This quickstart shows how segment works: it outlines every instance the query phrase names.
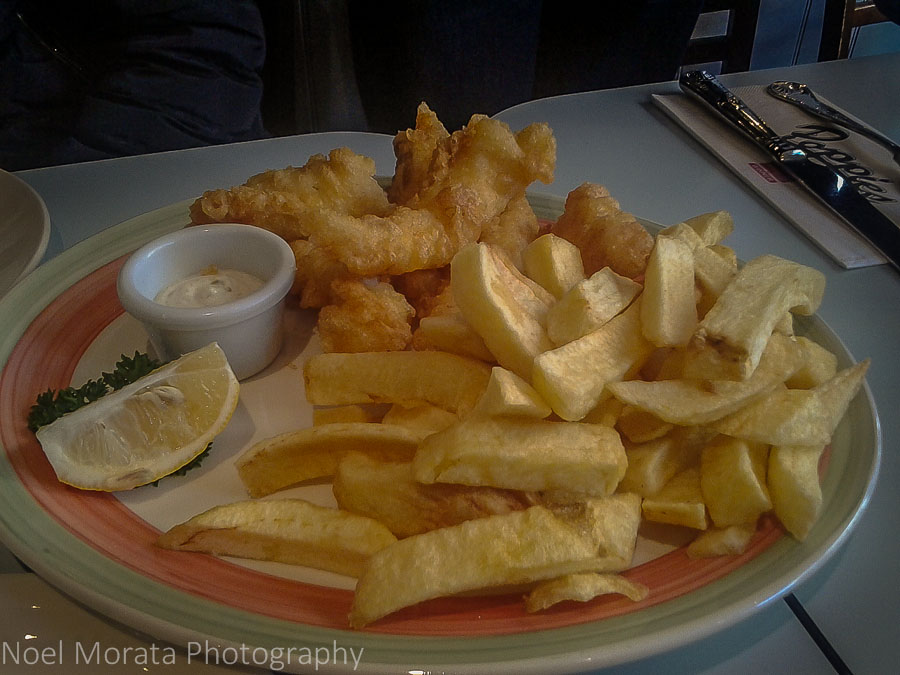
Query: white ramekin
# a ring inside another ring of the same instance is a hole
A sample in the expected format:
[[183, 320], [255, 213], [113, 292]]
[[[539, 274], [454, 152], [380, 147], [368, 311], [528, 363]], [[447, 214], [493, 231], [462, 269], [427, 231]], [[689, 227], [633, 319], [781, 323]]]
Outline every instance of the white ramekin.
[[[273, 233], [254, 226], [238, 224], [217, 224], [205, 226], [193, 226], [168, 234], [145, 245], [130, 256], [118, 275], [117, 286], [119, 298], [126, 311], [142, 323], [159, 358], [168, 360], [216, 341], [223, 350], [236, 376], [243, 379], [259, 372], [274, 360], [282, 346], [285, 298], [294, 281], [295, 259], [289, 244]], [[214, 265], [221, 269], [238, 269], [264, 280], [263, 286], [248, 296], [218, 306], [199, 308], [169, 307], [153, 301], [162, 288]]]

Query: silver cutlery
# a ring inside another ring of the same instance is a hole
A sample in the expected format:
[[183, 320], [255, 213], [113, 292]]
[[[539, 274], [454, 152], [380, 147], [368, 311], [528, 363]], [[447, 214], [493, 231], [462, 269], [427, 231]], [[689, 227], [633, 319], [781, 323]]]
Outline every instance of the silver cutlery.
[[767, 92], [773, 96], [799, 107], [814, 115], [865, 136], [887, 148], [892, 154], [895, 163], [900, 164], [900, 146], [883, 134], [866, 125], [860, 123], [820, 100], [806, 84], [788, 81], [776, 81], [767, 86]]
[[702, 69], [681, 74], [679, 81], [680, 87], [747, 136], [784, 170], [829, 207], [884, 253], [894, 267], [900, 271], [900, 226], [890, 220], [857, 191], [852, 182], [828, 166], [812, 162], [804, 151], [794, 143], [780, 136], [742, 100], [720, 83], [716, 77]]

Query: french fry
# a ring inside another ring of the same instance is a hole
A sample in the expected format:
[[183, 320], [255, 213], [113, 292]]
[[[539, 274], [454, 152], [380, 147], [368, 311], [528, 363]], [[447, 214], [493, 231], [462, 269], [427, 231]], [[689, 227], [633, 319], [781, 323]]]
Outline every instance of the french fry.
[[[726, 211], [721, 210], [692, 216], [681, 223], [691, 228], [697, 235], [703, 246], [713, 246], [719, 244], [732, 233], [734, 228], [733, 217]], [[671, 228], [667, 228], [664, 232]]]
[[592, 570], [598, 563], [592, 544], [543, 506], [535, 506], [526, 510], [476, 519], [402, 539], [372, 556], [357, 583], [349, 618], [351, 627], [361, 628], [400, 609], [431, 599], [473, 590], [524, 584], [567, 574]]
[[370, 518], [314, 504], [298, 499], [244, 501], [214, 507], [169, 530], [158, 538], [157, 545], [163, 548], [186, 551], [193, 551], [260, 560], [269, 560], [312, 567], [358, 578], [370, 556], [396, 541], [396, 537], [382, 524]]
[[[748, 262], [728, 285], [701, 321], [691, 344], [694, 349], [705, 357], [710, 356], [702, 349], [708, 345], [717, 358], [720, 379], [746, 380], [754, 371], [776, 324], [788, 310], [803, 314], [812, 314], [821, 303], [825, 284], [824, 275], [817, 270], [772, 255], [764, 255]], [[708, 377], [709, 360], [703, 359], [704, 375], [691, 374], [692, 362], [689, 358], [685, 366], [687, 376]]]
[[401, 426], [366, 423], [336, 423], [302, 429], [259, 441], [237, 458], [235, 465], [239, 475], [251, 497], [262, 497], [305, 481], [333, 476], [342, 457], [350, 451], [356, 451], [387, 460], [411, 460], [422, 436]]
[[490, 363], [494, 362], [495, 358], [482, 339], [469, 324], [459, 311], [449, 313], [426, 316], [421, 319], [417, 328], [413, 334], [413, 347], [420, 350], [431, 349], [456, 354]]
[[605, 497], [585, 498], [581, 495], [570, 493], [564, 495], [551, 493], [545, 494], [543, 503], [558, 517], [571, 525], [593, 543], [596, 553], [602, 560], [597, 569], [606, 572], [625, 570], [631, 565], [641, 519], [641, 497], [635, 493], [618, 492]]
[[609, 383], [606, 388], [621, 401], [646, 411], [665, 421], [678, 425], [687, 426], [711, 423], [741, 409], [750, 402], [771, 392], [797, 370], [800, 360], [800, 349], [791, 338], [775, 333], [771, 338], [757, 368], [749, 378], [743, 381], [678, 379], [649, 382], [636, 380]]
[[[545, 330], [546, 314], [555, 298], [536, 284], [531, 285], [489, 245], [475, 243], [463, 247], [454, 257], [451, 263], [451, 287], [454, 298], [466, 320], [482, 338], [498, 363], [525, 378], [530, 378], [533, 357], [553, 346]], [[545, 296], [536, 290], [535, 286], [541, 289]]]
[[382, 418], [382, 424], [390, 424], [406, 428], [420, 438], [442, 430], [459, 421], [458, 416], [442, 408], [426, 403], [409, 406], [394, 403]]
[[766, 466], [768, 454], [768, 445], [754, 444], [721, 435], [702, 449], [700, 468], [700, 484], [703, 498], [713, 523], [720, 528], [734, 525], [755, 524], [759, 516], [773, 507], [766, 484]]
[[303, 371], [308, 402], [314, 405], [337, 405], [367, 403], [398, 403], [413, 404], [425, 401], [453, 412], [464, 413], [470, 410], [481, 396], [490, 376], [490, 366], [482, 362], [449, 353], [428, 351], [399, 351], [394, 352], [340, 353], [319, 354], [308, 358]]
[[818, 465], [824, 446], [774, 446], [770, 451], [768, 463], [767, 482], [775, 513], [782, 524], [792, 535], [800, 541], [804, 540], [817, 520], [822, 507], [823, 496], [819, 482]]
[[656, 238], [647, 263], [641, 307], [641, 323], [644, 336], [657, 347], [676, 346], [686, 346], [697, 328], [697, 314], [694, 296], [694, 260], [690, 246], [675, 238], [661, 235]]
[[526, 491], [565, 490], [585, 495], [604, 496], [613, 492], [624, 474], [626, 466], [625, 452], [617, 431], [605, 426], [571, 422], [557, 422], [521, 417], [489, 418], [471, 416], [461, 422], [422, 440], [414, 458], [415, 478], [424, 483], [442, 482], [490, 486]]
[[764, 398], [753, 402], [733, 413], [713, 423], [713, 427], [721, 433], [740, 438], [775, 445], [822, 445], [827, 444], [850, 403], [861, 387], [870, 361], [865, 360], [840, 372], [826, 382], [812, 389], [779, 389]]
[[641, 443], [654, 440], [667, 434], [673, 428], [672, 424], [661, 420], [651, 413], [631, 406], [625, 406], [617, 420], [616, 427], [622, 435], [632, 443]]
[[524, 509], [535, 504], [535, 498], [529, 494], [489, 487], [445, 484], [422, 484], [413, 478], [412, 462], [390, 462], [378, 460], [356, 452], [345, 455], [341, 461], [335, 474], [332, 489], [338, 505], [341, 509], [373, 518], [387, 526], [399, 539], [472, 519]]
[[532, 241], [522, 253], [525, 274], [559, 299], [577, 283], [585, 278], [584, 268], [579, 248], [570, 242], [549, 232]]
[[589, 278], [579, 281], [550, 308], [547, 315], [547, 333], [553, 343], [558, 346], [568, 343], [598, 329], [626, 308], [641, 291], [641, 285], [626, 277], [617, 274], [608, 267], [604, 267]]
[[665, 523], [703, 530], [708, 528], [708, 519], [701, 489], [699, 467], [690, 467], [672, 477], [653, 497], [645, 497], [642, 503], [642, 514], [645, 519], [655, 522]]
[[649, 589], [642, 584], [631, 581], [621, 575], [604, 573], [579, 573], [541, 582], [526, 596], [526, 611], [533, 613], [544, 610], [560, 602], [569, 601], [586, 602], [602, 595], [611, 594], [622, 594], [637, 603], [647, 597]]
[[698, 558], [715, 557], [727, 555], [741, 555], [747, 548], [756, 530], [756, 523], [734, 525], [721, 528], [711, 528], [701, 532], [687, 547], [686, 551], [689, 558]]
[[535, 360], [531, 377], [533, 386], [550, 405], [554, 412], [563, 419], [573, 421], [580, 420], [601, 401], [607, 384], [624, 378], [628, 373], [637, 371], [653, 351], [653, 346], [641, 335], [640, 309], [642, 301], [639, 297], [629, 308], [597, 330], [561, 346], [541, 354]]
[[499, 366], [492, 368], [491, 375], [484, 393], [473, 410], [473, 414], [489, 416], [521, 416], [542, 419], [548, 417], [552, 411], [549, 406], [530, 384], [514, 373]]
[[802, 350], [802, 365], [785, 383], [788, 388], [799, 389], [811, 389], [824, 383], [836, 375], [837, 371], [837, 357], [829, 351], [806, 337], [798, 336], [796, 339]]
[[626, 453], [628, 464], [625, 474], [619, 486], [620, 490], [633, 492], [645, 497], [657, 494], [674, 475], [699, 460], [700, 446], [699, 439], [690, 439], [682, 431], [643, 443], [627, 446]]

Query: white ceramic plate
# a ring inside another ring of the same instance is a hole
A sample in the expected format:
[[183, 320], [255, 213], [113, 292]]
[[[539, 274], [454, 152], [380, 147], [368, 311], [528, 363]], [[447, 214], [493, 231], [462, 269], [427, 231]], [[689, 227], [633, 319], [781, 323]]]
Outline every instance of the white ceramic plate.
[[[880, 458], [880, 436], [874, 406], [867, 388], [857, 397], [835, 435], [823, 487], [825, 506], [819, 521], [802, 544], [785, 535], [771, 519], [765, 522], [745, 555], [692, 561], [681, 546], [642, 535], [638, 562], [626, 575], [651, 587], [649, 598], [638, 604], [613, 595], [585, 603], [568, 603], [534, 615], [525, 613], [520, 595], [442, 599], [405, 610], [362, 631], [346, 630], [346, 616], [352, 597], [352, 579], [297, 567], [160, 550], [152, 544], [160, 531], [213, 505], [246, 498], [233, 467], [233, 459], [257, 439], [310, 423], [311, 411], [304, 399], [300, 368], [307, 355], [317, 350], [311, 312], [291, 312], [286, 348], [273, 366], [242, 384], [241, 402], [227, 430], [216, 439], [210, 458], [184, 478], [168, 478], [160, 485], [117, 495], [78, 491], [58, 483], [24, 419], [36, 395], [49, 387], [58, 388], [111, 369], [119, 354], [146, 348], [146, 335], [122, 310], [115, 295], [115, 276], [126, 254], [152, 238], [187, 224], [187, 205], [182, 203], [146, 214], [84, 241], [33, 272], [0, 303], [0, 444], [0, 538], [22, 560], [56, 586], [95, 609], [154, 638], [185, 646], [196, 641], [231, 649], [341, 648], [363, 656], [360, 667], [366, 672], [449, 671], [463, 673], [533, 673], [574, 672], [618, 664], [680, 646], [733, 624], [790, 591], [836, 551], [860, 518], [873, 488]], [[838, 354], [842, 367], [851, 361], [844, 346], [820, 320], [797, 321], [800, 330]], [[287, 494], [332, 504], [329, 484], [296, 487]], [[532, 202], [540, 217], [553, 218], [561, 211], [563, 200], [533, 195]], [[348, 670], [332, 662], [319, 672]], [[303, 672], [305, 664], [295, 663], [287, 669]]]
[[50, 231], [50, 218], [43, 200], [30, 186], [13, 174], [0, 170], [0, 297], [37, 266], [47, 247]]

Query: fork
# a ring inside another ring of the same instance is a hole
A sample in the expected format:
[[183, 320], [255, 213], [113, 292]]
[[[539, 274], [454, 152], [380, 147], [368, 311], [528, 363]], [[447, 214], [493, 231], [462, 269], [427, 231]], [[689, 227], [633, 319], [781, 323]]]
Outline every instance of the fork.
[[882, 145], [891, 152], [894, 162], [900, 165], [900, 146], [883, 134], [866, 125], [860, 123], [818, 99], [809, 87], [805, 84], [787, 81], [776, 81], [767, 86], [767, 92], [776, 97], [793, 104], [815, 115], [844, 127], [862, 135]]

